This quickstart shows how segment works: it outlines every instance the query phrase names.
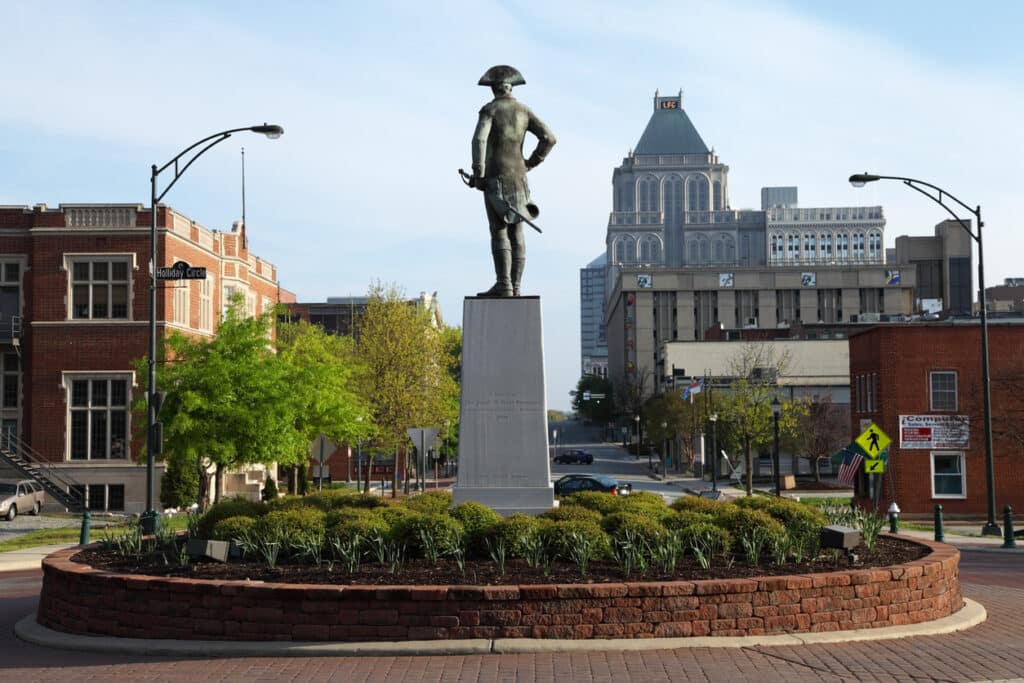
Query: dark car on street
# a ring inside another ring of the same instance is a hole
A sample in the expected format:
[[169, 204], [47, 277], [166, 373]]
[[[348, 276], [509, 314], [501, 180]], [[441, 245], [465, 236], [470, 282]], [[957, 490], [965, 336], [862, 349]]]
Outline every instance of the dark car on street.
[[571, 449], [561, 452], [553, 458], [553, 462], [567, 464], [592, 464], [594, 459], [592, 454], [580, 449]]
[[631, 491], [633, 485], [626, 483], [620, 483], [613, 478], [602, 475], [578, 475], [574, 474], [562, 477], [554, 482], [554, 494], [564, 496], [579, 492], [592, 491], [604, 492], [614, 495], [628, 495]]

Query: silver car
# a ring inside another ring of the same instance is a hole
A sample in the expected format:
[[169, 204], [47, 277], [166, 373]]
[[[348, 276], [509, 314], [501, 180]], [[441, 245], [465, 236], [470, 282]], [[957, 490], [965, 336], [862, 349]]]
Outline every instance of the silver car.
[[38, 483], [32, 480], [0, 480], [0, 516], [9, 521], [14, 520], [19, 513], [30, 513], [37, 516], [42, 508], [45, 496], [43, 489]]

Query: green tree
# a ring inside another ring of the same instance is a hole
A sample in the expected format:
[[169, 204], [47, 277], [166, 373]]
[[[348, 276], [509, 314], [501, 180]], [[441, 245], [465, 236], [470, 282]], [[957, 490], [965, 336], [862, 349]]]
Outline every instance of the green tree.
[[[398, 448], [410, 446], [406, 432], [408, 428], [443, 424], [446, 417], [451, 420], [452, 396], [457, 395], [458, 387], [451, 374], [451, 355], [445, 353], [442, 331], [434, 326], [428, 312], [410, 304], [400, 289], [376, 283], [370, 287], [368, 305], [360, 323], [357, 350], [365, 370], [362, 383], [362, 391], [376, 427], [376, 441], [378, 446], [397, 455]], [[397, 495], [397, 467], [393, 477], [393, 495]], [[367, 469], [367, 484], [369, 483], [373, 457], [371, 452], [370, 465]]]
[[710, 404], [713, 396], [707, 387], [692, 399], [681, 399], [681, 392], [675, 390], [663, 393], [648, 400], [643, 409], [646, 430], [653, 442], [660, 444], [666, 441], [677, 441], [680, 447], [682, 462], [676, 463], [677, 467], [684, 465], [688, 468], [692, 468], [696, 453], [696, 444], [705, 427], [707, 414], [713, 411]]
[[[774, 428], [771, 403], [778, 395], [778, 377], [784, 375], [789, 360], [788, 355], [776, 356], [773, 346], [765, 344], [747, 344], [730, 359], [728, 388], [715, 397], [720, 417], [728, 426], [724, 433], [725, 440], [731, 447], [744, 453], [746, 494], [751, 496], [753, 487], [753, 470], [752, 449], [771, 446], [774, 438]], [[791, 436], [796, 432], [798, 416], [806, 408], [803, 402], [783, 402], [780, 418], [780, 435]]]
[[[612, 385], [608, 379], [595, 375], [582, 375], [578, 382], [573, 396], [572, 407], [582, 418], [599, 423], [604, 426], [614, 418], [614, 405]], [[594, 394], [600, 396], [595, 399]]]
[[[164, 361], [157, 366], [157, 386], [167, 394], [159, 417], [164, 425], [164, 459], [177, 461], [172, 467], [192, 467], [197, 475], [199, 504], [205, 505], [209, 483], [208, 468], [214, 466], [218, 482], [214, 498], [219, 498], [221, 477], [224, 470], [251, 464], [298, 464], [306, 458], [308, 443], [295, 427], [294, 401], [289, 397], [294, 390], [268, 342], [273, 312], [252, 319], [244, 316], [244, 300], [239, 294], [230, 303], [225, 317], [212, 340], [187, 337], [177, 332], [165, 340]], [[139, 418], [135, 423], [144, 426], [146, 411], [145, 391], [133, 406]], [[144, 358], [137, 361], [139, 377], [147, 378]]]
[[364, 417], [369, 413], [366, 398], [360, 392], [359, 380], [365, 374], [352, 338], [327, 334], [320, 326], [301, 321], [297, 323], [285, 323], [278, 326], [276, 342], [278, 353], [276, 361], [282, 364], [285, 383], [299, 390], [291, 391], [287, 398], [291, 403], [290, 410], [294, 416], [294, 428], [307, 446], [320, 434], [324, 434], [335, 443], [354, 443], [357, 438], [365, 439], [372, 433], [373, 423]]

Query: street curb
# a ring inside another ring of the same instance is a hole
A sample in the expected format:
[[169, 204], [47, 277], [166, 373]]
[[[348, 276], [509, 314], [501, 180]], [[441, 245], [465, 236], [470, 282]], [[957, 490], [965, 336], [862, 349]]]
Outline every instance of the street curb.
[[793, 646], [893, 639], [954, 633], [983, 623], [988, 617], [985, 608], [975, 601], [965, 598], [963, 608], [954, 614], [932, 622], [861, 630], [738, 637], [710, 637], [574, 640], [510, 638], [461, 640], [343, 643], [263, 641], [253, 642], [231, 641], [193, 641], [86, 636], [63, 633], [38, 625], [35, 614], [24, 616], [15, 624], [15, 633], [21, 640], [40, 646], [66, 650], [136, 655], [219, 657], [412, 656], [618, 651], [641, 651], [688, 648], [728, 648]]

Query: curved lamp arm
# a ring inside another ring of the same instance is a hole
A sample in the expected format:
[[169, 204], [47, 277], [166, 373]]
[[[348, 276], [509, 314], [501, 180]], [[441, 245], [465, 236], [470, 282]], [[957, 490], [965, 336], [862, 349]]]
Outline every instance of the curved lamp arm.
[[[980, 230], [983, 225], [980, 214], [980, 207], [972, 208], [950, 193], [930, 183], [913, 178], [864, 173], [851, 175], [848, 181], [855, 187], [863, 187], [866, 183], [884, 179], [897, 180], [934, 201], [945, 209], [968, 233], [976, 242], [979, 238]], [[975, 216], [979, 233], [977, 234], [964, 224], [964, 220], [960, 217], [943, 202], [943, 198], [947, 198], [955, 202]], [[923, 188], [928, 188], [936, 193], [935, 195]]]
[[[161, 200], [177, 181], [194, 162], [212, 147], [229, 138], [234, 133], [244, 131], [251, 131], [265, 135], [270, 139], [277, 139], [285, 132], [282, 126], [264, 123], [259, 125], [237, 128], [220, 132], [197, 141], [182, 151], [168, 162], [160, 167], [153, 165], [151, 178], [154, 185], [154, 205]], [[174, 166], [174, 177], [164, 190], [157, 195], [155, 191], [155, 179], [172, 165]], [[209, 142], [189, 158], [184, 164], [179, 166], [179, 163], [189, 152]]]

